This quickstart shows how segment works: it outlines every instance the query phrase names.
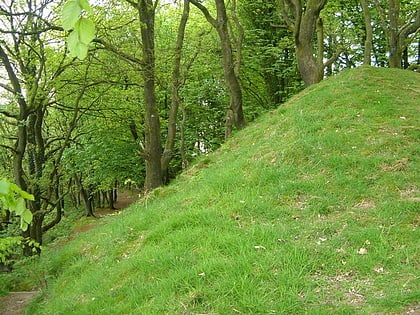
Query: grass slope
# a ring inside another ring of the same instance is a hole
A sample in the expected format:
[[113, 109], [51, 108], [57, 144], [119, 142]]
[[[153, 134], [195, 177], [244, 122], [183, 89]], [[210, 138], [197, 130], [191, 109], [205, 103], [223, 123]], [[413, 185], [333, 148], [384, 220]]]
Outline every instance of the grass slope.
[[82, 235], [61, 249], [46, 249], [38, 268], [51, 279], [49, 287], [30, 312], [34, 314], [327, 314], [376, 314], [402, 313], [406, 306], [420, 303], [418, 230], [419, 218], [419, 99], [420, 75], [407, 71], [361, 67], [341, 74], [308, 89], [277, 110], [269, 113], [236, 135], [217, 152], [199, 162], [168, 187], [160, 189], [119, 216], [102, 220], [99, 227]]

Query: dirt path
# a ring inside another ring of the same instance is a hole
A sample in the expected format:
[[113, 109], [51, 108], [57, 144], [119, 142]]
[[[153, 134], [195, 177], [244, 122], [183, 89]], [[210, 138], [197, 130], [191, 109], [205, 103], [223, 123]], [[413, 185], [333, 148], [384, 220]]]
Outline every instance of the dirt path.
[[[24, 314], [24, 310], [31, 301], [40, 291], [27, 291], [25, 292], [11, 292], [6, 296], [0, 298], [0, 315], [19, 315]], [[138, 200], [138, 192], [124, 191], [119, 194], [118, 199], [116, 205], [115, 203], [116, 210], [106, 209], [99, 209], [95, 210], [95, 214], [98, 219], [103, 217], [114, 213], [127, 207], [131, 204]], [[75, 234], [95, 228], [92, 224], [87, 223], [85, 226], [78, 228]], [[70, 241], [74, 236], [69, 238]]]
[[0, 315], [16, 315], [23, 314], [24, 310], [29, 303], [39, 292], [37, 291], [31, 291], [27, 292], [13, 292], [6, 296], [0, 299]]

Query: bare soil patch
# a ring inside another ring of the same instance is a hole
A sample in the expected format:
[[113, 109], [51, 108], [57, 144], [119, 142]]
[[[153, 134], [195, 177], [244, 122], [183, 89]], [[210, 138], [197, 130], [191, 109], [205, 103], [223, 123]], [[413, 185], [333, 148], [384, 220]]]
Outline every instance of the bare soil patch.
[[140, 191], [136, 190], [132, 190], [134, 191], [123, 191], [119, 193], [116, 204], [115, 205], [116, 209], [122, 209], [127, 207], [138, 200], [140, 195]]
[[8, 295], [4, 297], [0, 298], [0, 315], [18, 315], [23, 314], [23, 312], [26, 307], [30, 302], [39, 292], [37, 291], [30, 291], [26, 292], [13, 292]]

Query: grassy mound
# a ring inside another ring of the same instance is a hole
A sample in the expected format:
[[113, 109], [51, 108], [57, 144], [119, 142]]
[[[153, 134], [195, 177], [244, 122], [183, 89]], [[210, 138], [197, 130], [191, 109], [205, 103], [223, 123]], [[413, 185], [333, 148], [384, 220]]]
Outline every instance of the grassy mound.
[[38, 267], [50, 281], [48, 287], [30, 312], [34, 314], [327, 314], [363, 314], [403, 312], [404, 308], [420, 302], [419, 261], [419, 138], [419, 95], [420, 75], [407, 71], [361, 67], [341, 74], [308, 89], [277, 110], [269, 113], [236, 135], [217, 152], [199, 162], [171, 185], [158, 190], [119, 216], [101, 220], [97, 228], [83, 234], [61, 249], [46, 249]]

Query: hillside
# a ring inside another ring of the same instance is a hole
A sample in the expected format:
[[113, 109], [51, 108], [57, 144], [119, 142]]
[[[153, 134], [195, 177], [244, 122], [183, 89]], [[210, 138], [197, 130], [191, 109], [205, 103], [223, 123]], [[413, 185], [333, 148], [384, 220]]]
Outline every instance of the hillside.
[[403, 314], [420, 303], [419, 259], [419, 182], [420, 117], [419, 108], [420, 74], [407, 71], [361, 67], [346, 71], [306, 90], [275, 111], [268, 113], [237, 134], [217, 152], [199, 161], [169, 186], [157, 190], [120, 215], [102, 219], [96, 229], [82, 234], [63, 248], [46, 248], [34, 275], [48, 280], [48, 287], [30, 309], [29, 314], [331, 314]]

